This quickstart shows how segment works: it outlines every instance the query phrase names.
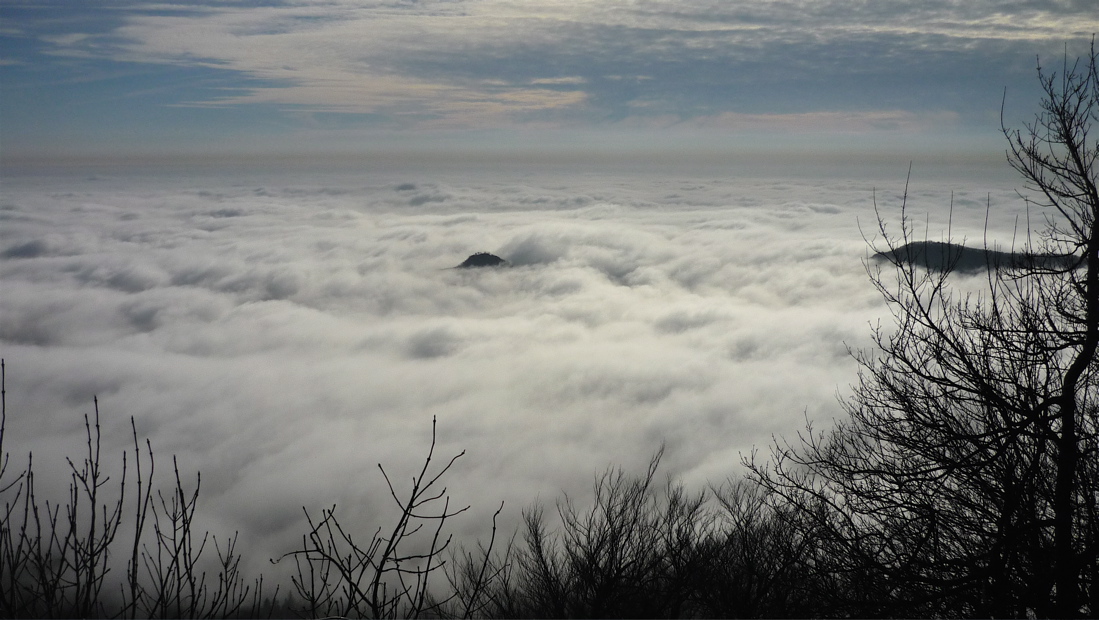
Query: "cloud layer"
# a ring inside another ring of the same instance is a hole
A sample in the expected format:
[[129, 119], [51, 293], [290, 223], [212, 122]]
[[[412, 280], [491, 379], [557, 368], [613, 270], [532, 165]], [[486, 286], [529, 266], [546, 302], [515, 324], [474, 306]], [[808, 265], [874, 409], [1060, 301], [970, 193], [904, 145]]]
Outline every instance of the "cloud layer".
[[[508, 525], [531, 500], [555, 498], [561, 488], [582, 496], [593, 472], [612, 464], [638, 466], [665, 443], [667, 470], [696, 485], [737, 473], [741, 454], [800, 427], [806, 416], [825, 422], [839, 411], [835, 398], [855, 376], [846, 346], [862, 347], [883, 308], [866, 280], [861, 226], [873, 226], [873, 199], [895, 215], [904, 173], [875, 193], [873, 181], [845, 178], [766, 178], [681, 170], [501, 169], [472, 167], [378, 169], [342, 174], [117, 174], [7, 177], [0, 211], [3, 293], [0, 297], [0, 344], [8, 369], [9, 447], [17, 454], [33, 450], [45, 485], [65, 470], [61, 454], [78, 454], [84, 414], [98, 394], [109, 449], [125, 446], [129, 415], [161, 455], [178, 453], [183, 471], [202, 470], [204, 509], [215, 531], [242, 531], [257, 567], [295, 544], [302, 530], [301, 507], [341, 506], [367, 529], [385, 509], [379, 461], [399, 480], [407, 480], [426, 450], [433, 416], [439, 418], [440, 454], [469, 453], [449, 482], [453, 496], [476, 507], [458, 526], [466, 539], [485, 534], [489, 514], [506, 499]], [[981, 179], [920, 181], [917, 171], [908, 206], [916, 213], [931, 212], [929, 235], [938, 239], [954, 191], [954, 236], [983, 235], [986, 195], [994, 208], [989, 235], [1009, 239], [1020, 207], [1009, 186]], [[507, 257], [513, 267], [487, 270], [450, 270], [476, 250]]]

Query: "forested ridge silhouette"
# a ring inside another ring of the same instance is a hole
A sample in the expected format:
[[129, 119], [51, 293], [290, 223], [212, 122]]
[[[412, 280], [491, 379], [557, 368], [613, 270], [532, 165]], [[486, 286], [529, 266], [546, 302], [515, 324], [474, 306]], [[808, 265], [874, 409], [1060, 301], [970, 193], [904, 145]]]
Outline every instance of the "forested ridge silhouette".
[[872, 258], [876, 261], [887, 263], [899, 262], [918, 266], [929, 270], [973, 274], [999, 269], [1010, 270], [1023, 270], [1035, 268], [1054, 270], [1074, 268], [1082, 264], [1081, 257], [1069, 254], [1030, 253], [1006, 251], [989, 248], [977, 248], [958, 243], [927, 241], [910, 241], [899, 247], [875, 253]]

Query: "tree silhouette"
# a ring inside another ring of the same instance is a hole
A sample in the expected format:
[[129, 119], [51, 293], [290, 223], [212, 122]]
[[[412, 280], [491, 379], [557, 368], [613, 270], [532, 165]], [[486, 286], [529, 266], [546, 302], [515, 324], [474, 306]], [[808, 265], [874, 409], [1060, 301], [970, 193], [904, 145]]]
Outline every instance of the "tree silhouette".
[[[1009, 142], [1008, 159], [1046, 214], [1043, 233], [1025, 241], [1020, 262], [989, 261], [987, 286], [980, 295], [961, 295], [951, 287], [954, 264], [926, 270], [905, 259], [900, 249], [914, 242], [903, 204], [899, 237], [879, 218], [882, 252], [894, 269], [886, 272], [868, 262], [868, 272], [892, 311], [896, 329], [875, 329], [875, 350], [856, 354], [861, 375], [844, 407], [849, 416], [824, 435], [809, 427], [797, 444], [775, 443], [770, 459], [751, 458], [752, 476], [798, 516], [791, 525], [811, 529], [818, 542], [812, 563], [823, 613], [874, 615], [1027, 615], [1068, 617], [1097, 613], [1096, 566], [1097, 421], [1099, 380], [1095, 355], [1099, 339], [1099, 210], [1096, 176], [1099, 146], [1090, 131], [1099, 114], [1099, 78], [1094, 44], [1087, 56], [1052, 73], [1037, 67], [1045, 99], [1034, 121], [1019, 129], [1002, 128]], [[1067, 265], [1040, 259], [1049, 256], [1073, 256]]]

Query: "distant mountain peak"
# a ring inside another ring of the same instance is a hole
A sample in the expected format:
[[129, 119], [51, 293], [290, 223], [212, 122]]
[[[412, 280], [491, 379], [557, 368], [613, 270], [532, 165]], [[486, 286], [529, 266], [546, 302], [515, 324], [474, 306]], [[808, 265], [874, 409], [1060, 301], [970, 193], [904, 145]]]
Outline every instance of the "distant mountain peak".
[[1071, 255], [1037, 254], [1016, 252], [1008, 252], [991, 249], [973, 248], [951, 243], [923, 241], [924, 242], [911, 242], [889, 251], [876, 253], [873, 258], [879, 261], [892, 261], [913, 264], [934, 271], [942, 271], [948, 269], [964, 274], [972, 274], [989, 269], [1004, 268], [1011, 270], [1033, 268], [1055, 270], [1073, 269], [1079, 265], [1078, 257]]
[[457, 268], [472, 268], [489, 267], [504, 266], [508, 265], [507, 261], [493, 254], [486, 252], [478, 252], [471, 255], [462, 263]]

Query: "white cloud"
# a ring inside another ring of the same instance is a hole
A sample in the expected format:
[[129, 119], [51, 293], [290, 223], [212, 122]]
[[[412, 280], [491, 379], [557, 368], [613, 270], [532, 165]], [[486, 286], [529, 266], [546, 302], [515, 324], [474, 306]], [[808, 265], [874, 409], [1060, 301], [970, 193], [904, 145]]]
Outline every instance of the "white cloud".
[[[581, 167], [555, 171], [471, 168], [357, 171], [349, 174], [71, 178], [6, 177], [0, 244], [4, 293], [0, 298], [0, 351], [8, 367], [9, 446], [31, 451], [47, 473], [63, 473], [62, 453], [76, 454], [83, 414], [98, 393], [110, 450], [125, 445], [129, 415], [161, 456], [178, 452], [183, 470], [203, 472], [203, 502], [212, 525], [245, 533], [255, 570], [298, 541], [301, 508], [337, 504], [371, 524], [384, 493], [376, 462], [405, 480], [425, 452], [432, 415], [439, 417], [440, 455], [469, 450], [449, 485], [456, 499], [476, 507], [458, 527], [464, 536], [484, 535], [492, 509], [507, 499], [507, 527], [529, 501], [587, 489], [592, 473], [613, 462], [636, 467], [666, 441], [668, 470], [698, 485], [738, 471], [738, 454], [798, 428], [804, 416], [827, 419], [838, 411], [833, 394], [855, 378], [844, 344], [866, 344], [869, 322], [883, 312], [860, 264], [865, 252], [855, 217], [872, 218], [872, 183], [841, 178], [766, 179], [681, 169], [599, 172]], [[950, 191], [956, 191], [955, 233], [977, 235], [983, 230], [984, 191], [994, 191], [992, 235], [1009, 235], [1018, 208], [1010, 187], [974, 181], [921, 181], [917, 173], [910, 195], [912, 212], [932, 211], [932, 234], [945, 223]], [[483, 271], [449, 269], [477, 250], [508, 257], [513, 267]], [[904, 168], [878, 201], [895, 207]]]
[[[860, 74], [869, 89], [880, 76], [903, 75], [915, 65], [930, 73], [948, 54], [951, 72], [995, 58], [1002, 62], [1005, 44], [1055, 52], [1066, 41], [1086, 40], [1099, 26], [1099, 21], [1087, 7], [995, 3], [911, 2], [723, 2], [683, 3], [660, 0], [632, 3], [491, 0], [405, 3], [341, 1], [331, 2], [290, 2], [261, 8], [218, 5], [134, 6], [115, 29], [97, 36], [82, 32], [52, 33], [41, 37], [55, 54], [228, 70], [246, 78], [226, 94], [198, 97], [181, 103], [206, 106], [267, 105], [313, 112], [367, 113], [383, 117], [389, 125], [446, 128], [495, 127], [541, 122], [565, 126], [580, 119], [671, 114], [679, 118], [720, 116], [754, 95], [743, 90], [768, 88], [768, 81], [781, 74], [786, 82]], [[889, 104], [867, 98], [858, 107], [872, 116], [902, 114]], [[645, 76], [645, 87], [635, 91], [615, 86], [625, 74]], [[812, 96], [789, 102], [792, 114], [819, 110]]]

